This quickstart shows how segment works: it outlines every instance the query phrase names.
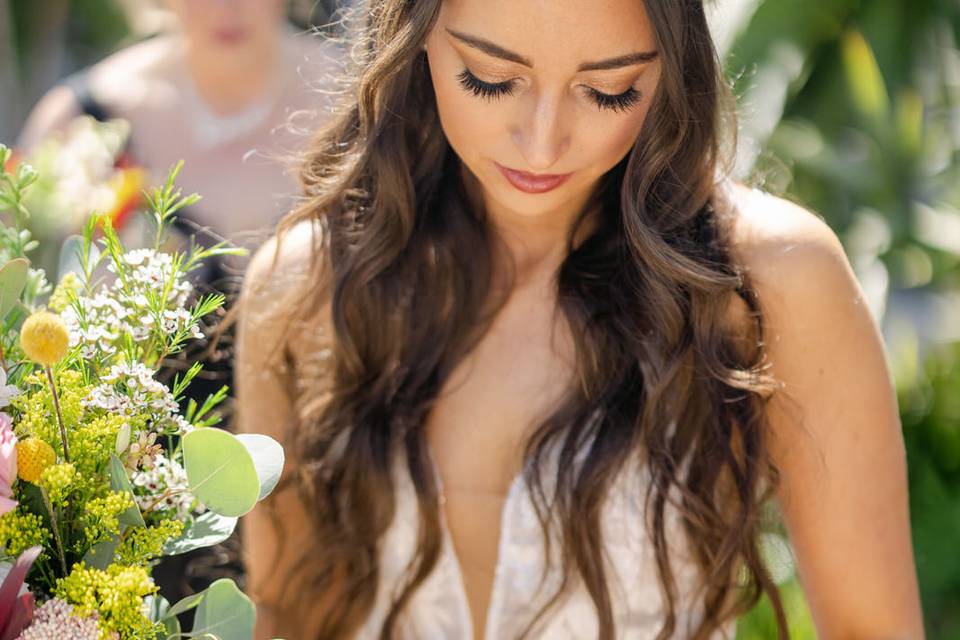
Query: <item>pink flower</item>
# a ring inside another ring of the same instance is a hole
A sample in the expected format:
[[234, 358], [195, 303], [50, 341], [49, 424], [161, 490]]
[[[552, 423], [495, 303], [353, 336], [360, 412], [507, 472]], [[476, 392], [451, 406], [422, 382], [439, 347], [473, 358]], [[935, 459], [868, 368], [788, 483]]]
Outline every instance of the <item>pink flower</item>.
[[[79, 617], [73, 611], [73, 606], [61, 600], [54, 598], [41, 606], [36, 612], [32, 624], [23, 631], [17, 640], [98, 640], [102, 637], [97, 624], [97, 616], [85, 617]], [[116, 638], [116, 634], [105, 637]]]
[[17, 479], [17, 456], [16, 447], [17, 439], [12, 428], [12, 418], [7, 414], [0, 411], [0, 515], [9, 512], [18, 504], [13, 498], [12, 483]]

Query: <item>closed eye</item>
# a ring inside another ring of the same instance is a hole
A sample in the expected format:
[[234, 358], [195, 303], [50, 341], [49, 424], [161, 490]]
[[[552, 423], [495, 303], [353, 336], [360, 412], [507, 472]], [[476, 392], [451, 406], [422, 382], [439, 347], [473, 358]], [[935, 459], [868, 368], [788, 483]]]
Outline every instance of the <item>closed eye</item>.
[[620, 94], [613, 95], [604, 93], [589, 87], [587, 89], [593, 101], [602, 109], [624, 112], [636, 105], [640, 100], [642, 95], [641, 92], [631, 87], [626, 91]]
[[[473, 95], [486, 99], [495, 99], [513, 94], [516, 82], [512, 80], [495, 83], [487, 82], [477, 78], [469, 69], [465, 69], [456, 77], [463, 88]], [[587, 87], [588, 94], [593, 102], [600, 108], [617, 112], [625, 112], [637, 104], [642, 96], [641, 92], [631, 87], [623, 93], [614, 95], [604, 93], [592, 88]]]
[[507, 81], [496, 83], [490, 83], [479, 79], [475, 75], [465, 68], [457, 77], [462, 86], [469, 92], [477, 96], [488, 99], [494, 99], [506, 95], [510, 95], [514, 90], [515, 86], [514, 81]]

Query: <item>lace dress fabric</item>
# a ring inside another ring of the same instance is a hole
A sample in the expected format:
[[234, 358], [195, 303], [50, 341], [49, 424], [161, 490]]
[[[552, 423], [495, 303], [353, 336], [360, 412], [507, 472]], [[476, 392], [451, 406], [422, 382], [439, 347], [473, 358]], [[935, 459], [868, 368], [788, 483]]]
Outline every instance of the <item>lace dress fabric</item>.
[[[644, 527], [644, 473], [637, 465], [625, 468], [615, 481], [603, 511], [602, 526], [607, 583], [611, 593], [616, 636], [620, 640], [656, 639], [665, 617], [664, 603], [660, 590], [653, 545]], [[544, 566], [544, 538], [523, 474], [514, 479], [503, 505], [499, 551], [484, 637], [475, 640], [508, 640], [518, 637], [559, 586], [561, 565], [555, 556]], [[442, 510], [443, 546], [438, 563], [401, 614], [398, 637], [409, 640], [474, 639], [474, 630], [457, 558]], [[397, 489], [397, 514], [383, 542], [381, 554], [381, 580], [375, 608], [357, 636], [358, 640], [378, 639], [382, 624], [390, 606], [393, 587], [399, 584], [416, 547], [418, 523], [416, 493], [405, 466], [398, 457], [394, 470]], [[592, 601], [583, 584], [576, 584], [535, 626], [528, 638], [562, 640], [597, 638], [599, 621]], [[701, 605], [691, 596], [697, 569], [684, 553], [678, 519], [667, 509], [667, 538], [671, 545], [671, 561], [678, 587], [676, 638], [688, 638], [699, 619], [695, 613]], [[734, 623], [714, 633], [714, 639], [734, 638]]]

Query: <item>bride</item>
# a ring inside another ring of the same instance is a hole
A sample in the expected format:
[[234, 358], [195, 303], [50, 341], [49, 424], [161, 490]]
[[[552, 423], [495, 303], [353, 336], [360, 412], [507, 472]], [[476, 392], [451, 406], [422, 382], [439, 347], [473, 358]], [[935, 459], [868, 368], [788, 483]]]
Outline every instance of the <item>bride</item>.
[[898, 414], [880, 336], [837, 238], [817, 216], [781, 198], [734, 183], [725, 172], [725, 135], [734, 130], [727, 92], [700, 1], [650, 0], [384, 0], [362, 4], [354, 74], [338, 116], [318, 136], [301, 172], [307, 197], [252, 259], [238, 306], [237, 406], [240, 431], [270, 432], [284, 443], [290, 460], [282, 486], [243, 522], [249, 585], [259, 609], [258, 638], [732, 638], [734, 619], [766, 593], [786, 637], [782, 603], [757, 546], [767, 500], [779, 498], [817, 630], [823, 638], [921, 638], [923, 633], [908, 521], [905, 461]]

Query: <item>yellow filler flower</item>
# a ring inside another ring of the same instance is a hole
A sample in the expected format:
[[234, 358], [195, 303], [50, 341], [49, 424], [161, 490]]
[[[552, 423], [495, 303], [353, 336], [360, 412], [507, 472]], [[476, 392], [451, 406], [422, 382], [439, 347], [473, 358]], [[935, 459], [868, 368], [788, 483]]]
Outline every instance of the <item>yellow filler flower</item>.
[[34, 436], [17, 442], [16, 446], [18, 465], [18, 476], [23, 480], [36, 484], [39, 480], [42, 472], [56, 462], [56, 456], [53, 448], [43, 440]]
[[46, 311], [39, 311], [28, 317], [24, 322], [21, 329], [20, 340], [21, 346], [26, 355], [32, 360], [44, 366], [52, 366], [66, 355], [69, 344], [69, 333], [66, 325], [59, 315]]

